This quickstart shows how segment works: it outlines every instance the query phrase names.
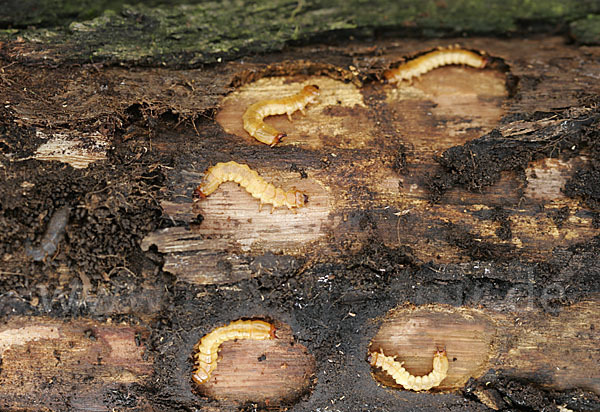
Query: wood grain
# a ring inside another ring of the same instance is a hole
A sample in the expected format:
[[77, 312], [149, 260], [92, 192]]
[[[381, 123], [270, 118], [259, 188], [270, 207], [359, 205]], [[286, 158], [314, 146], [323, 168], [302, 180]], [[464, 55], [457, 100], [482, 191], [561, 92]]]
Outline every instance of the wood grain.
[[[544, 314], [531, 310], [523, 310], [516, 313], [510, 313], [435, 305], [427, 305], [416, 307], [399, 307], [389, 314], [372, 340], [368, 350], [375, 351], [381, 349], [389, 356], [397, 355], [397, 361], [405, 362], [404, 366], [412, 375], [424, 375], [430, 372], [433, 353], [439, 348], [446, 348], [450, 365], [447, 377], [436, 390], [450, 390], [462, 388], [470, 378], [478, 378], [490, 369], [516, 380], [523, 380], [555, 390], [566, 390], [578, 388], [600, 394], [600, 372], [594, 365], [600, 364], [600, 355], [596, 349], [600, 334], [595, 321], [600, 318], [600, 297], [595, 296], [590, 299], [564, 308], [558, 315]], [[389, 376], [378, 369], [374, 369], [374, 378], [386, 386], [399, 387]]]
[[307, 391], [312, 381], [315, 371], [315, 361], [304, 346], [295, 342], [289, 326], [280, 324], [277, 330], [277, 339], [259, 341], [255, 340], [248, 340], [228, 341], [222, 344], [219, 353], [219, 361], [208, 382], [197, 386], [197, 392], [203, 396], [239, 403], [248, 402], [256, 402], [267, 403], [272, 406], [293, 400]]
[[65, 410], [71, 408], [88, 411], [109, 411], [104, 399], [108, 392], [135, 383], [141, 383], [152, 374], [152, 359], [147, 357], [143, 341], [150, 335], [146, 328], [124, 325], [115, 325], [88, 320], [73, 320], [69, 322], [43, 318], [14, 318], [0, 326], [0, 354], [2, 362], [0, 373], [0, 406], [12, 410], [39, 410], [44, 407], [53, 410]]
[[[497, 70], [450, 66], [434, 70], [411, 83], [404, 82], [398, 87], [371, 82], [361, 87], [318, 76], [266, 77], [244, 85], [222, 100], [216, 120], [245, 147], [254, 148], [260, 157], [247, 150], [227, 152], [228, 159], [249, 163], [268, 178], [304, 190], [312, 200], [297, 216], [283, 209], [270, 214], [257, 212], [256, 201], [234, 184], [227, 184], [210, 198], [192, 207], [191, 192], [183, 190], [199, 183], [203, 170], [186, 170], [177, 178], [185, 180], [162, 205], [167, 213], [175, 219], [193, 221], [200, 212], [205, 221], [189, 230], [178, 227], [150, 234], [143, 242], [144, 250], [152, 245], [167, 254], [165, 269], [190, 282], [203, 284], [232, 282], [256, 275], [248, 267], [254, 256], [270, 251], [300, 257], [310, 254], [313, 259], [333, 259], [359, 250], [374, 239], [392, 248], [409, 246], [416, 260], [443, 263], [467, 262], [473, 259], [509, 259], [517, 256], [531, 260], [547, 258], [554, 249], [590, 239], [598, 233], [593, 224], [593, 211], [583, 207], [577, 199], [565, 198], [560, 189], [576, 168], [586, 163], [586, 154], [565, 159], [535, 160], [524, 173], [505, 172], [498, 182], [475, 193], [461, 188], [451, 189], [438, 203], [432, 203], [428, 179], [440, 168], [433, 158], [451, 147], [473, 140], [496, 128], [508, 140], [518, 140], [524, 133], [562, 120], [554, 117], [541, 122], [501, 119], [515, 113], [530, 113], [576, 104], [578, 93], [600, 91], [600, 86], [583, 75], [600, 69], [594, 48], [572, 48], [557, 38], [540, 40], [469, 39], [469, 47], [486, 50], [490, 55], [504, 58], [513, 73], [523, 79], [516, 98], [510, 97], [505, 86], [506, 74]], [[324, 92], [318, 104], [309, 104], [306, 117], [296, 112], [291, 123], [285, 116], [272, 116], [265, 120], [289, 135], [279, 148], [264, 147], [244, 132], [240, 118], [247, 105], [262, 99], [293, 94], [304, 85], [316, 83]], [[431, 41], [423, 43], [393, 43], [379, 60], [391, 62], [434, 45]], [[289, 170], [291, 162], [306, 173], [305, 180]], [[368, 216], [368, 227], [356, 222], [352, 216]], [[211, 146], [211, 137], [207, 137], [202, 146]], [[404, 165], [399, 168], [400, 151], [404, 157]], [[284, 148], [299, 148], [302, 152], [291, 152]], [[581, 62], [571, 66], [568, 61]]]
[[[432, 369], [432, 359], [436, 350], [446, 349], [449, 362], [448, 375], [435, 390], [448, 390], [462, 387], [470, 377], [475, 377], [487, 370], [488, 361], [492, 354], [491, 347], [496, 331], [494, 323], [487, 315], [480, 311], [465, 309], [457, 309], [441, 306], [424, 306], [422, 307], [399, 309], [389, 315], [371, 342], [368, 352], [377, 352], [381, 349], [388, 356], [397, 356], [396, 360], [404, 363], [403, 367], [411, 374], [417, 376], [427, 375]], [[401, 388], [389, 375], [379, 369], [374, 369], [375, 378], [386, 385]]]

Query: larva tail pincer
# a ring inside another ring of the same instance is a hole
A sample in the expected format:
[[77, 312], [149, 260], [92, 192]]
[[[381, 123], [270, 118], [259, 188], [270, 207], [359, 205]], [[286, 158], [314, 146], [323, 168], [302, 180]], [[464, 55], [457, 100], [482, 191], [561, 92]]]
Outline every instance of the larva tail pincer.
[[433, 369], [428, 375], [420, 376], [413, 376], [402, 367], [403, 363], [395, 361], [395, 357], [386, 356], [381, 349], [380, 352], [370, 352], [368, 361], [373, 366], [381, 369], [391, 376], [396, 382], [407, 390], [420, 391], [425, 391], [437, 386], [446, 378], [449, 365], [447, 356], [445, 350], [438, 350], [435, 354], [433, 360]]
[[413, 77], [418, 77], [436, 68], [447, 65], [465, 65], [480, 69], [485, 68], [488, 63], [488, 58], [472, 51], [463, 49], [457, 47], [435, 50], [417, 57], [402, 64], [397, 68], [385, 71], [383, 75], [386, 81], [390, 83], [398, 83], [404, 80], [411, 81]]
[[294, 189], [287, 191], [268, 183], [253, 170], [244, 164], [240, 164], [234, 161], [224, 163], [219, 163], [207, 170], [202, 183], [194, 190], [194, 197], [204, 198], [211, 194], [223, 183], [228, 181], [232, 181], [237, 183], [244, 188], [255, 198], [260, 200], [260, 207], [266, 203], [273, 205], [272, 211], [277, 207], [286, 206], [293, 211], [297, 208], [303, 207], [308, 202], [308, 196], [301, 192]]
[[304, 108], [310, 103], [315, 102], [320, 93], [318, 85], [307, 85], [300, 92], [294, 95], [278, 99], [273, 99], [260, 101], [249, 106], [242, 117], [244, 129], [253, 137], [263, 143], [274, 146], [287, 136], [285, 133], [280, 132], [270, 125], [264, 122], [265, 117], [274, 115], [287, 114], [289, 120], [292, 121], [291, 116], [295, 111], [299, 110], [305, 115]]
[[237, 320], [225, 326], [219, 327], [201, 338], [195, 346], [194, 351], [195, 369], [192, 377], [195, 382], [200, 385], [208, 381], [217, 364], [219, 347], [222, 343], [229, 340], [250, 339], [259, 340], [274, 339], [276, 338], [274, 325], [264, 321], [258, 320]]

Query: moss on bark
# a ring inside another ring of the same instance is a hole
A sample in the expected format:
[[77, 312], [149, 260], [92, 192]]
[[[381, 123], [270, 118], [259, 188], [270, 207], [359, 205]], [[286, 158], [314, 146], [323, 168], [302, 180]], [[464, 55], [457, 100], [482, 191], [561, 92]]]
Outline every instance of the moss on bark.
[[[25, 23], [38, 21], [47, 27], [22, 29], [17, 32], [5, 30], [0, 39], [10, 44], [19, 36], [35, 49], [44, 50], [44, 59], [56, 62], [78, 62], [93, 61], [134, 64], [164, 64], [191, 67], [225, 58], [233, 58], [248, 54], [278, 50], [291, 42], [308, 40], [333, 34], [357, 32], [366, 35], [393, 30], [405, 35], [430, 36], [473, 34], [501, 35], [552, 28], [567, 27], [571, 21], [580, 38], [592, 43], [598, 38], [588, 34], [597, 31], [596, 19], [584, 19], [588, 14], [600, 12], [600, 2], [593, 0], [492, 0], [484, 2], [477, 0], [370, 0], [317, 0], [209, 1], [196, 4], [179, 2], [165, 6], [160, 0], [151, 1], [152, 6], [139, 4], [130, 6], [111, 0], [76, 7], [67, 1], [60, 7], [57, 0], [28, 0], [38, 4], [42, 14], [15, 14], [12, 23], [7, 22], [7, 11], [0, 12], [0, 19], [5, 27], [23, 27]], [[30, 60], [35, 60], [36, 53], [28, 54]], [[5, 54], [11, 56], [10, 46]], [[48, 27], [54, 21], [58, 26]]]
[[589, 15], [585, 18], [572, 22], [570, 26], [570, 31], [573, 37], [579, 42], [585, 44], [600, 44], [600, 14], [596, 14], [594, 15]]

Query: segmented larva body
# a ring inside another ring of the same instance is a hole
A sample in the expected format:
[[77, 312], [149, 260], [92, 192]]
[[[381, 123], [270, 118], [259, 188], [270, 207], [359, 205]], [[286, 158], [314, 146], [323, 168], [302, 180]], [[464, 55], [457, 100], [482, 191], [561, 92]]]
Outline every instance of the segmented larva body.
[[195, 369], [193, 373], [193, 380], [198, 384], [202, 384], [208, 381], [211, 374], [217, 366], [218, 352], [221, 344], [226, 341], [231, 340], [246, 339], [263, 340], [276, 338], [274, 325], [264, 321], [258, 320], [237, 320], [225, 326], [219, 327], [201, 338], [194, 348]]
[[447, 356], [445, 350], [436, 352], [433, 359], [433, 370], [428, 375], [420, 376], [413, 376], [403, 368], [403, 362], [396, 362], [395, 357], [385, 356], [382, 350], [370, 353], [369, 361], [372, 366], [380, 368], [391, 376], [396, 382], [407, 390], [420, 391], [428, 390], [439, 385], [446, 378], [449, 365]]
[[249, 106], [243, 115], [243, 126], [246, 131], [260, 142], [273, 146], [280, 142], [282, 138], [286, 137], [285, 133], [280, 132], [272, 126], [264, 123], [263, 119], [268, 116], [286, 114], [291, 122], [291, 116], [295, 111], [299, 110], [305, 115], [304, 108], [310, 103], [315, 102], [320, 93], [318, 85], [307, 85], [300, 92], [294, 95], [278, 99], [273, 99], [260, 101]]
[[488, 59], [474, 52], [458, 48], [447, 48], [433, 51], [420, 56], [405, 63], [394, 69], [388, 70], [384, 72], [384, 76], [387, 81], [391, 83], [400, 82], [403, 80], [410, 80], [414, 77], [418, 77], [436, 68], [447, 65], [465, 65], [477, 68], [484, 68], [488, 62]]
[[194, 194], [198, 197], [203, 198], [211, 194], [223, 183], [228, 181], [232, 181], [237, 183], [244, 188], [255, 198], [260, 200], [260, 208], [264, 203], [272, 204], [274, 209], [281, 206], [286, 206], [293, 211], [297, 208], [303, 207], [309, 198], [303, 193], [294, 189], [287, 191], [268, 183], [253, 170], [244, 164], [240, 164], [234, 161], [224, 163], [219, 163], [211, 167], [207, 170], [203, 181], [195, 190]]

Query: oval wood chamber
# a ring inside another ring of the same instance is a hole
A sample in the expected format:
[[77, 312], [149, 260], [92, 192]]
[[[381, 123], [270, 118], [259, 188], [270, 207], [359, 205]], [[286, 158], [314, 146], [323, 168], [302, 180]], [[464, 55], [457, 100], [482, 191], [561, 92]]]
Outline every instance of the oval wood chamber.
[[[261, 340], [247, 339], [227, 339], [220, 345], [219, 349], [217, 365], [206, 382], [200, 385], [193, 383], [195, 390], [199, 395], [239, 403], [249, 402], [266, 403], [272, 406], [284, 403], [292, 402], [309, 389], [315, 369], [315, 360], [305, 347], [295, 342], [293, 337], [291, 328], [287, 325], [279, 322], [268, 322], [275, 326], [274, 338]], [[225, 325], [216, 325], [213, 331], [220, 327]]]
[[[488, 361], [492, 353], [492, 342], [497, 329], [491, 319], [479, 311], [471, 309], [456, 309], [451, 307], [427, 305], [418, 307], [403, 307], [393, 310], [384, 321], [369, 347], [369, 353], [382, 351], [388, 356], [396, 356], [396, 361], [404, 362], [403, 366], [412, 376], [423, 376], [432, 372], [432, 360], [436, 351], [446, 349], [449, 365], [446, 378], [434, 390], [451, 390], [460, 388], [472, 377], [477, 377], [487, 370]], [[377, 368], [373, 368], [373, 375], [377, 381], [386, 386], [401, 388], [390, 375]]]

